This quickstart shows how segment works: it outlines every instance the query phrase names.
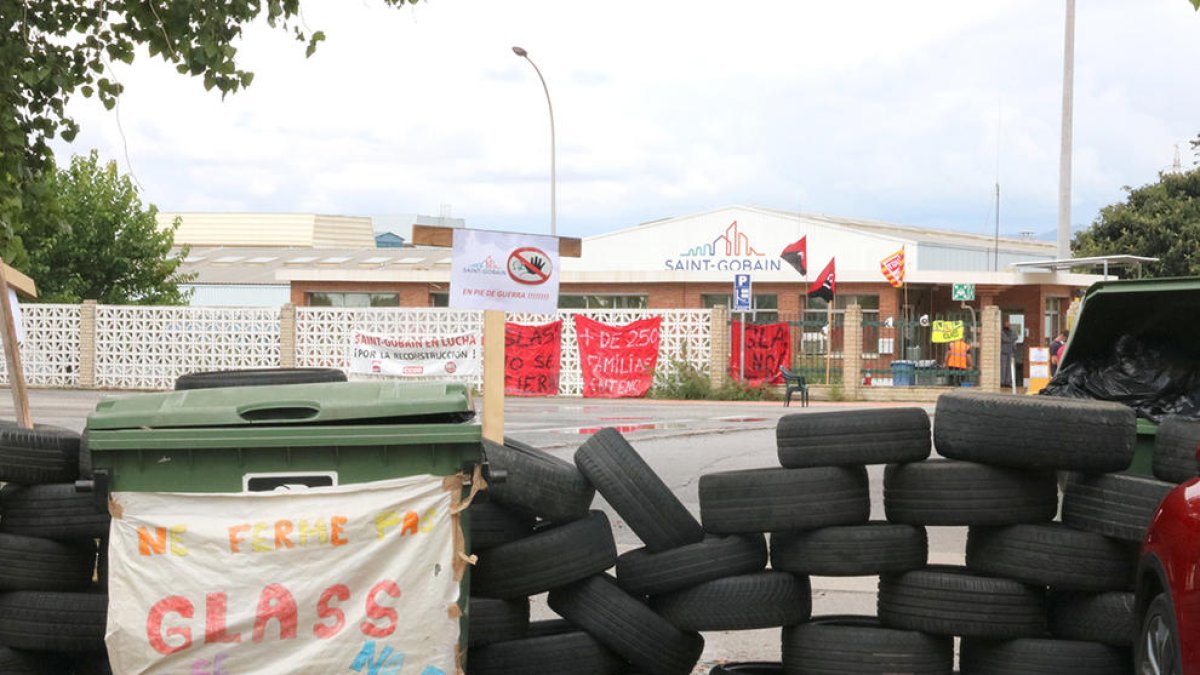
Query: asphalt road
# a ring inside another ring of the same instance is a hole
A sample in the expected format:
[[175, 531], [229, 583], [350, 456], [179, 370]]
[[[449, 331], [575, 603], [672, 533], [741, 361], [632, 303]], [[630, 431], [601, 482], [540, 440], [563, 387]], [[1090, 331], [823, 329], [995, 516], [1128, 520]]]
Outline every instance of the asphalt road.
[[[576, 449], [599, 428], [612, 427], [619, 429], [690, 511], [699, 519], [698, 486], [699, 476], [718, 471], [778, 466], [774, 430], [780, 416], [832, 410], [880, 407], [887, 404], [814, 402], [810, 408], [784, 407], [779, 403], [682, 402], [635, 400], [590, 400], [555, 398], [551, 399], [508, 399], [505, 412], [505, 433], [570, 462]], [[706, 647], [695, 674], [706, 674], [715, 663], [743, 660], [771, 661], [780, 659], [780, 629], [705, 633]], [[35, 421], [82, 431], [88, 414], [102, 398], [140, 395], [133, 392], [107, 392], [31, 389], [30, 405]], [[875, 614], [876, 577], [833, 578], [812, 577], [813, 614]], [[930, 563], [963, 564], [966, 528], [930, 527], [929, 531]], [[595, 505], [608, 513], [620, 552], [642, 545], [620, 518], [598, 495]], [[882, 466], [868, 467], [871, 484], [872, 519], [883, 519]], [[0, 418], [13, 419], [12, 396], [0, 391]], [[551, 618], [544, 597], [534, 598], [534, 618]], [[932, 415], [933, 403], [922, 404]]]

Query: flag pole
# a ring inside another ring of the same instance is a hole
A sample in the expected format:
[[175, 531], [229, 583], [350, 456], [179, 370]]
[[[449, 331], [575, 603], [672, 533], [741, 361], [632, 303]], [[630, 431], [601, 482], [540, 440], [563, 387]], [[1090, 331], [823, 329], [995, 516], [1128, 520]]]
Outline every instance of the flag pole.
[[828, 346], [826, 360], [826, 371], [825, 380], [826, 384], [831, 384], [831, 369], [833, 330], [832, 320], [833, 312], [833, 299], [832, 296], [827, 304]]

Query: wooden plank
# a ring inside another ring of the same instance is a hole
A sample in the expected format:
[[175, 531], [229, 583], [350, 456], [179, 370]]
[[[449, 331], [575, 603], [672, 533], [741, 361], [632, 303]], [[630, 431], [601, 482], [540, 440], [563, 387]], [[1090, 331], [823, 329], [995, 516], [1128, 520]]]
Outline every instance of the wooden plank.
[[483, 416], [481, 433], [484, 438], [503, 445], [504, 429], [505, 377], [505, 312], [500, 310], [484, 310], [483, 353]]
[[3, 344], [8, 370], [8, 376], [14, 403], [14, 408], [19, 426], [29, 429], [34, 427], [29, 407], [25, 380], [21, 363], [12, 306], [8, 292], [9, 282], [8, 275], [12, 268], [0, 261], [0, 322], [2, 329]]
[[3, 272], [9, 286], [13, 287], [19, 294], [29, 298], [37, 298], [37, 292], [35, 283], [30, 277], [0, 261], [0, 265], [3, 265]]
[[[416, 245], [439, 247], [453, 247], [453, 234], [456, 228], [441, 226], [434, 226], [413, 224], [411, 242]], [[582, 240], [578, 238], [566, 237], [558, 237], [559, 243], [559, 258], [566, 257], [579, 258], [582, 254]], [[510, 234], [524, 234], [522, 233], [506, 233]]]

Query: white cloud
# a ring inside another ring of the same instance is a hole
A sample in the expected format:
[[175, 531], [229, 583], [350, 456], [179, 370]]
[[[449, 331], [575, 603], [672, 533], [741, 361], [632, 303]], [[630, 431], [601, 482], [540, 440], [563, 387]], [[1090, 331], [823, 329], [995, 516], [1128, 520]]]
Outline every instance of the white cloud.
[[[120, 103], [121, 134], [114, 114], [81, 97], [70, 105], [85, 131], [60, 153], [100, 147], [102, 155], [129, 162], [150, 201], [167, 210], [317, 211], [348, 214], [435, 212], [445, 203], [471, 226], [544, 231], [549, 218], [549, 128], [545, 97], [533, 69], [509, 50], [519, 43], [541, 68], [552, 96], [556, 124], [559, 232], [584, 235], [735, 203], [990, 232], [996, 178], [1002, 185], [1002, 229], [1052, 230], [1056, 223], [1064, 3], [1038, 0], [967, 3], [956, 0], [816, 2], [670, 0], [624, 5], [526, 0], [432, 0], [398, 10], [374, 0], [306, 0], [305, 24], [329, 35], [311, 60], [287, 34], [260, 26], [249, 28], [239, 54], [257, 78], [249, 89], [224, 99], [149, 57], [115, 71], [128, 90]], [[1189, 166], [1200, 98], [1194, 64], [1200, 56], [1200, 16], [1183, 0], [1088, 0], [1077, 7], [1073, 222], [1088, 224], [1102, 206], [1122, 198], [1121, 185], [1152, 182], [1180, 143]]]

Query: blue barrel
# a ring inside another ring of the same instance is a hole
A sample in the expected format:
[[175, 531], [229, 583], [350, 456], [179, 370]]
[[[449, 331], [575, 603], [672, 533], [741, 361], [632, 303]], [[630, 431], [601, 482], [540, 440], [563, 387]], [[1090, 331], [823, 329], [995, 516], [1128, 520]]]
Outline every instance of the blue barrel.
[[904, 360], [891, 361], [892, 382], [893, 386], [914, 386], [915, 382], [915, 362]]

